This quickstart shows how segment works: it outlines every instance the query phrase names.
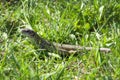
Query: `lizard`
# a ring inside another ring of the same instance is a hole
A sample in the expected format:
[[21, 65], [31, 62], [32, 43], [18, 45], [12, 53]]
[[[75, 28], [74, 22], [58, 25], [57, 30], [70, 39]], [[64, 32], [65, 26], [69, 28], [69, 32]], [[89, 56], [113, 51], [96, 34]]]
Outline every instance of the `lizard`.
[[[22, 31], [21, 31], [23, 35], [24, 35], [30, 38], [31, 39], [33, 39], [30, 41], [35, 42], [33, 43], [41, 49], [44, 49], [48, 51], [53, 52], [57, 50], [58, 52], [71, 53], [76, 53], [76, 52], [81, 50], [85, 50], [89, 51], [95, 49], [92, 47], [87, 47], [75, 45], [66, 44], [62, 44], [48, 41], [49, 40], [46, 40], [39, 35], [34, 31], [30, 29], [22, 29]], [[100, 48], [98, 49], [102, 52], [111, 52], [111, 49], [109, 48]]]

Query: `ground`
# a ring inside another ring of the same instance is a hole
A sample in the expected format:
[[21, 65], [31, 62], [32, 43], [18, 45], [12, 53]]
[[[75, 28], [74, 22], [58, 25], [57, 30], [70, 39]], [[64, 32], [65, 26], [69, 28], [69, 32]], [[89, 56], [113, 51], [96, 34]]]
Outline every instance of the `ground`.
[[[120, 1], [112, 0], [107, 1], [95, 0], [88, 0], [90, 1], [84, 0], [83, 1], [77, 0], [22, 0], [15, 1], [11, 0], [6, 2], [1, 1], [0, 4], [0, 61], [0, 79], [7, 80], [7, 79], [20, 80], [32, 79], [33, 80], [43, 79], [44, 80], [48, 79], [59, 80], [71, 80], [69, 79], [78, 80], [84, 80], [99, 79], [103, 79], [108, 80], [106, 79], [120, 80], [120, 53], [119, 55], [120, 49], [120, 13], [119, 15], [120, 9]], [[76, 55], [71, 55], [67, 57], [62, 57], [58, 54], [60, 53], [41, 52], [39, 48], [38, 48], [30, 42], [29, 38], [22, 35], [20, 30], [24, 28], [29, 28], [35, 31], [44, 38], [52, 42], [56, 42], [61, 43], [78, 45], [85, 46], [89, 46], [95, 48], [95, 50], [89, 51], [84, 51], [80, 52]], [[106, 47], [111, 49], [111, 52], [107, 53], [98, 51], [100, 47]], [[53, 55], [54, 56], [46, 56], [48, 53], [57, 55], [57, 57]]]

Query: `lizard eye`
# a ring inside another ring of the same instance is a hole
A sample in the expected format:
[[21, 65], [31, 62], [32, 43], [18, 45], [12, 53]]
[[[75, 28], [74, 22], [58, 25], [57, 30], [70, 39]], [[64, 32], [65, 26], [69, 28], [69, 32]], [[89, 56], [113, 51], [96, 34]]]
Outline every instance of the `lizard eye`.
[[28, 30], [25, 32], [30, 32]]
[[32, 34], [32, 32], [28, 30], [26, 31], [28, 34]]

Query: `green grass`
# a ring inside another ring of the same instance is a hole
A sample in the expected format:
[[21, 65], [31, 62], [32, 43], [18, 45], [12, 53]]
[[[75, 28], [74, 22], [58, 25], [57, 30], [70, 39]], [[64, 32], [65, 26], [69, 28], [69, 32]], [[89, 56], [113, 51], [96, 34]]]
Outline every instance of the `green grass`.
[[[20, 0], [15, 3], [15, 1], [11, 0], [11, 2], [6, 2], [1, 0], [0, 3], [0, 79], [3, 80], [10, 80], [8, 79], [17, 80], [72, 80], [70, 79], [77, 80], [77, 79], [84, 80], [92, 80], [96, 79], [105, 80], [119, 80], [120, 78], [120, 21], [120, 0], [102, 0], [104, 1], [98, 0], [44, 0]], [[68, 57], [58, 58], [54, 56], [49, 57], [44, 55], [49, 52], [40, 52], [36, 49], [34, 45], [31, 44], [29, 39], [23, 36], [20, 31], [23, 28], [31, 28], [44, 38], [52, 42], [56, 42], [70, 44], [85, 46], [90, 46], [96, 48], [96, 50], [79, 52], [78, 55], [72, 55]], [[113, 51], [109, 53], [99, 52], [99, 47], [107, 47]]]

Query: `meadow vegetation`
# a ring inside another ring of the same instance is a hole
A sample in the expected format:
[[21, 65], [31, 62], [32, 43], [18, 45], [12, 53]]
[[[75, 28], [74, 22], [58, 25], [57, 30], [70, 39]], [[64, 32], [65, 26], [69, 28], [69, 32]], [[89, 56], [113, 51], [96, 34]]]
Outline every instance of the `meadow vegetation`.
[[[11, 0], [9, 1], [5, 0], [1, 0], [0, 3], [0, 79], [3, 80], [10, 80], [8, 79], [17, 80], [55, 80], [93, 80], [97, 79], [104, 80], [119, 80], [120, 78], [120, 21], [120, 0]], [[21, 34], [21, 28], [29, 28], [35, 31], [44, 38], [52, 42], [85, 46], [89, 46], [95, 48], [94, 50], [88, 51], [85, 50], [76, 54], [78, 55], [69, 55], [71, 56], [61, 58], [60, 53], [53, 53], [60, 57], [52, 56], [51, 57], [43, 55], [50, 52], [41, 52], [35, 48], [35, 45], [32, 45], [29, 39]], [[106, 47], [111, 49], [111, 52], [107, 53], [98, 51], [100, 47]]]

